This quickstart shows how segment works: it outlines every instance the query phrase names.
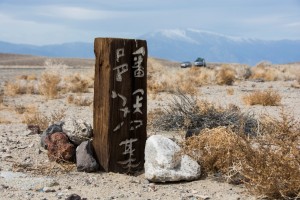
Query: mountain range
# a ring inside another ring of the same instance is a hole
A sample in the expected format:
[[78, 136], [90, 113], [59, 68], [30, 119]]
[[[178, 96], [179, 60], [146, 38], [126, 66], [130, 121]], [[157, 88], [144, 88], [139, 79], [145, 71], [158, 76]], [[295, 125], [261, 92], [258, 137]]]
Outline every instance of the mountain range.
[[[235, 37], [220, 34], [212, 32], [192, 29], [187, 29], [183, 30], [177, 29], [171, 30], [163, 30], [152, 32], [141, 36], [138, 38], [147, 40], [149, 56], [176, 61], [193, 61], [198, 57], [202, 57], [206, 59], [206, 62], [241, 63], [252, 65], [254, 65], [261, 61], [267, 61], [278, 64], [281, 63], [300, 62], [300, 40], [266, 40]], [[79, 42], [40, 46], [21, 44], [15, 44], [4, 42], [0, 42], [0, 53], [9, 53], [28, 54], [53, 57], [65, 57], [88, 58], [94, 58], [93, 43], [87, 43]]]

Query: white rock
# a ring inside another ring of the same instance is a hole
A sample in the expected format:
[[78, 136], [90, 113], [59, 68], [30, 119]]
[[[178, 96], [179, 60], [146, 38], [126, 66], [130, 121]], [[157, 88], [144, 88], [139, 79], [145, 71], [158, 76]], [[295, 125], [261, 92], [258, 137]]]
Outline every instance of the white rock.
[[155, 182], [182, 181], [180, 180], [194, 180], [200, 177], [201, 171], [200, 166], [197, 162], [187, 155], [182, 155], [180, 147], [176, 143], [169, 139], [160, 135], [153, 135], [147, 139], [146, 143], [145, 152], [145, 177], [149, 180]]
[[74, 144], [79, 145], [84, 141], [89, 140], [92, 136], [92, 126], [88, 123], [82, 120], [81, 119], [77, 120], [71, 118], [66, 120], [63, 126], [63, 132], [66, 133], [69, 138]]

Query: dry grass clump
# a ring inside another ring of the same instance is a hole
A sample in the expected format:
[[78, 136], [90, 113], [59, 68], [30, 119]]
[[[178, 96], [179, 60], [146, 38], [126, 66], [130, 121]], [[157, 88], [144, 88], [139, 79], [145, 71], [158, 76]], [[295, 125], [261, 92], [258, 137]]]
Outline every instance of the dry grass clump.
[[19, 114], [29, 113], [33, 113], [37, 111], [37, 108], [33, 105], [29, 105], [25, 106], [21, 104], [16, 104], [14, 107], [15, 111]]
[[228, 95], [233, 95], [234, 93], [234, 89], [232, 88], [227, 88], [226, 91]]
[[21, 80], [32, 81], [37, 80], [37, 76], [35, 74], [31, 74], [29, 75], [22, 75], [17, 77], [17, 80]]
[[19, 79], [20, 80], [16, 80], [13, 82], [7, 82], [4, 87], [4, 91], [6, 95], [11, 96], [13, 96], [25, 94], [38, 94], [37, 87], [37, 83], [35, 80], [31, 80]]
[[217, 84], [222, 85], [232, 85], [236, 79], [236, 74], [235, 70], [226, 65], [222, 65], [222, 66], [218, 72], [217, 75], [216, 80]]
[[275, 106], [280, 105], [282, 96], [277, 92], [271, 89], [267, 89], [267, 90], [260, 91], [260, 90], [253, 92], [250, 94], [243, 96], [242, 98], [245, 104], [250, 105], [256, 105], [271, 106]]
[[4, 93], [3, 95], [2, 91], [0, 91], [0, 108], [1, 108], [4, 102]]
[[7, 124], [12, 123], [10, 121], [4, 118], [0, 117], [0, 124]]
[[61, 88], [59, 85], [61, 78], [59, 74], [54, 72], [44, 72], [41, 76], [39, 84], [39, 89], [40, 93], [44, 95], [48, 98], [50, 99], [57, 98], [61, 89]]
[[232, 179], [236, 173], [229, 176], [229, 172], [232, 173], [232, 167], [237, 163], [246, 159], [245, 156], [251, 154], [251, 149], [245, 135], [240, 135], [233, 132], [231, 128], [225, 127], [220, 126], [212, 129], [203, 129], [198, 136], [193, 136], [186, 139], [183, 146], [184, 152], [191, 156], [199, 162], [203, 168], [206, 173], [215, 173], [220, 172], [225, 175], [230, 179]]
[[229, 182], [238, 183], [244, 182], [249, 191], [254, 194], [274, 199], [295, 199], [300, 198], [300, 153], [299, 149], [300, 141], [300, 123], [293, 118], [283, 112], [281, 118], [277, 119], [268, 117], [261, 120], [261, 125], [260, 134], [255, 137], [245, 137], [245, 134], [239, 134], [235, 132], [230, 128], [226, 127], [219, 127], [211, 129], [203, 129], [198, 136], [192, 136], [182, 143], [184, 151], [197, 160], [203, 166], [206, 173], [213, 173], [220, 172]]
[[251, 69], [251, 74], [250, 79], [260, 80], [267, 81], [275, 81], [279, 80], [281, 74], [280, 70], [277, 69], [271, 66], [272, 65], [265, 62], [261, 62], [256, 66]]
[[90, 106], [93, 102], [93, 100], [89, 99], [89, 98], [78, 95], [79, 96], [74, 97], [74, 95], [70, 95], [67, 97], [67, 101], [69, 104], [73, 104], [77, 106]]
[[88, 78], [83, 76], [83, 75], [77, 73], [72, 75], [71, 75], [65, 78], [65, 81], [67, 85], [67, 90], [74, 93], [84, 93], [88, 92], [88, 88], [92, 87], [93, 83], [93, 81], [88, 79]]
[[185, 129], [183, 130], [192, 129], [197, 129], [201, 130], [207, 128], [213, 128], [221, 126], [230, 126], [234, 131], [238, 132], [242, 132], [247, 134], [252, 135], [256, 134], [257, 125], [257, 121], [254, 117], [247, 114], [242, 113], [237, 106], [232, 105], [226, 108], [223, 108], [207, 102], [198, 100], [195, 96], [188, 96], [182, 93], [173, 97], [173, 98], [163, 112], [158, 115], [151, 123], [155, 128], [168, 131], [171, 130]]
[[22, 82], [7, 82], [4, 87], [4, 91], [5, 95], [11, 96], [15, 96], [19, 94], [26, 94], [26, 87], [22, 84], [20, 83]]
[[44, 114], [36, 110], [34, 111], [24, 113], [23, 119], [23, 123], [27, 124], [28, 125], [37, 125], [39, 126], [41, 130], [45, 130], [49, 125], [58, 121], [61, 121], [65, 116], [65, 109], [61, 109], [63, 110], [58, 110], [51, 113], [50, 116]]
[[210, 69], [205, 68], [193, 67], [186, 69], [182, 69], [180, 68], [176, 69], [172, 68], [163, 67], [156, 70], [158, 71], [150, 70], [148, 78], [148, 88], [149, 92], [154, 93], [164, 92], [175, 93], [179, 91], [186, 94], [195, 94], [199, 91], [198, 87], [214, 82], [215, 71]]
[[283, 198], [284, 199], [300, 198], [300, 149], [299, 151], [300, 143], [300, 122], [296, 120], [291, 116], [282, 111], [280, 119], [266, 117], [262, 121], [262, 125], [261, 136], [257, 137], [253, 142], [256, 146], [253, 147], [254, 151], [253, 157], [246, 163], [242, 165], [241, 172], [249, 181], [245, 185], [253, 192], [257, 194], [263, 194], [273, 199]]

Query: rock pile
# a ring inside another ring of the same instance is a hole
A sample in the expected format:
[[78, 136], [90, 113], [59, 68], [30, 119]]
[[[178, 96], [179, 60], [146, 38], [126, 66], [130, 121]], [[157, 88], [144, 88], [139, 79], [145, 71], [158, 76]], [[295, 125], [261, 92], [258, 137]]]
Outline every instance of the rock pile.
[[64, 122], [58, 122], [49, 126], [41, 135], [41, 146], [48, 150], [48, 156], [50, 160], [58, 162], [65, 161], [76, 161], [77, 169], [79, 171], [91, 172], [99, 170], [99, 166], [93, 155], [93, 148], [91, 143], [92, 133], [92, 126], [86, 122], [82, 120], [69, 119]]
[[[62, 161], [76, 161], [77, 171], [91, 172], [98, 171], [100, 167], [95, 158], [93, 146], [91, 141], [92, 135], [92, 129], [91, 125], [81, 120], [70, 119], [63, 122], [59, 122], [48, 127], [43, 133], [41, 137], [41, 145], [48, 150], [48, 155], [49, 159], [57, 162]], [[145, 170], [145, 178], [152, 182], [163, 182], [186, 181], [194, 180], [199, 178], [201, 174], [201, 167], [197, 162], [187, 155], [183, 154], [180, 147], [170, 139], [160, 135], [153, 135], [147, 139], [145, 150], [145, 162], [144, 166]]]

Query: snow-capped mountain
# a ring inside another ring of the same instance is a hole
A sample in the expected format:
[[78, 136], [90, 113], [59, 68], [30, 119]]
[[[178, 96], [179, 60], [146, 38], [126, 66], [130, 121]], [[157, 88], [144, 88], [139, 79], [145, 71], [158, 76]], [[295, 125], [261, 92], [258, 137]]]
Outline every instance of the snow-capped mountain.
[[[149, 33], [138, 38], [147, 40], [149, 56], [177, 61], [194, 61], [197, 57], [201, 57], [205, 58], [207, 62], [214, 62], [243, 63], [253, 65], [261, 61], [269, 61], [273, 63], [279, 63], [300, 62], [300, 40], [263, 40], [247, 38], [228, 36], [217, 33], [206, 31], [191, 29], [182, 30], [178, 29], [172, 30], [162, 30]], [[61, 57], [94, 58], [94, 49], [92, 41], [89, 43], [85, 43], [79, 42], [40, 46], [6, 43], [8, 42], [0, 42], [0, 53], [8, 53], [29, 54], [42, 56]]]
[[149, 55], [156, 57], [177, 61], [185, 61], [187, 60], [192, 61], [199, 57], [203, 57], [209, 62], [230, 62], [243, 63], [253, 65], [263, 60], [267, 60], [273, 63], [284, 63], [300, 61], [300, 40], [263, 40], [228, 36], [212, 32], [192, 29], [181, 30], [177, 29], [173, 30], [163, 30], [150, 33], [142, 36], [142, 38], [147, 40], [149, 52]]

